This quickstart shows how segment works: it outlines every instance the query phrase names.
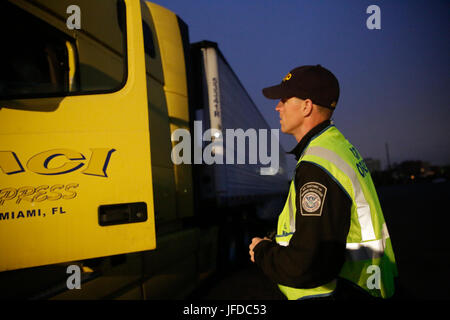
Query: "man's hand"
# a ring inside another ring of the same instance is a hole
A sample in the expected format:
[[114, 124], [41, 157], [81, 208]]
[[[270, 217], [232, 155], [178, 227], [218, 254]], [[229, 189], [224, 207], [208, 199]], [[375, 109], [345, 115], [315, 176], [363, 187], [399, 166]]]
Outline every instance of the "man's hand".
[[263, 238], [256, 237], [252, 238], [252, 241], [249, 247], [250, 260], [255, 263], [254, 256], [254, 252], [253, 250], [258, 243], [264, 240], [272, 241], [269, 238], [265, 237]]

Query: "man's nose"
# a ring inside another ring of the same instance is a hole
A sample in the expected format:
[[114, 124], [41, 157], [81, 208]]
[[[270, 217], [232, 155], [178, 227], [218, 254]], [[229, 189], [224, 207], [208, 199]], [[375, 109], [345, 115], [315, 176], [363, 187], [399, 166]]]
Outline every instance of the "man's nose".
[[281, 109], [283, 105], [282, 101], [280, 100], [276, 106], [276, 111], [280, 112]]

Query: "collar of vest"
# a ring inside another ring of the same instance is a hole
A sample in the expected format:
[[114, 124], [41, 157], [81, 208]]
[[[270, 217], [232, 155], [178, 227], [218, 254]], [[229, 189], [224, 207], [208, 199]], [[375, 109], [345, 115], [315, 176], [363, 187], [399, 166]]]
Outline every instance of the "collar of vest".
[[315, 138], [320, 135], [330, 127], [334, 126], [331, 122], [330, 120], [326, 120], [317, 125], [308, 132], [299, 142], [294, 149], [287, 153], [294, 154], [297, 161], [299, 160], [302, 154], [311, 141]]

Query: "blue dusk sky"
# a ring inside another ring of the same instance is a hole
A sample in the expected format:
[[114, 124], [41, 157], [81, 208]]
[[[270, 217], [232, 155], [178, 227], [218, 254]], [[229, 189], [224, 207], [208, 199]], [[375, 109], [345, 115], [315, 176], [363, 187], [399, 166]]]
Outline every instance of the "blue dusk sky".
[[[290, 70], [301, 65], [320, 64], [333, 72], [340, 82], [341, 94], [333, 119], [336, 125], [365, 158], [381, 159], [382, 169], [387, 165], [385, 146], [388, 142], [391, 163], [409, 160], [422, 160], [438, 165], [450, 164], [450, 153], [449, 104], [450, 100], [449, 61], [450, 1], [401, 0], [379, 1], [345, 0], [341, 1], [331, 0], [304, 1], [298, 0], [221, 0], [155, 0], [154, 2], [173, 11], [188, 24], [191, 42], [206, 40], [217, 42], [220, 49], [270, 126], [279, 129], [279, 117], [274, 108], [278, 101], [266, 99], [261, 92], [262, 88], [279, 83]], [[371, 4], [380, 7], [381, 30], [369, 30], [365, 23], [371, 15], [365, 11]], [[293, 137], [280, 133], [281, 144], [285, 150], [290, 150], [297, 144]]]

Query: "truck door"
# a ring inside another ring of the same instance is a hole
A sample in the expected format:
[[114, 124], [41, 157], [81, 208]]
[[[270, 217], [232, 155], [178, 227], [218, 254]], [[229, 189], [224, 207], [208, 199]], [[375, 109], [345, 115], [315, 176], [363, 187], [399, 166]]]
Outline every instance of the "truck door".
[[154, 217], [148, 110], [141, 11], [139, 1], [131, 0], [43, 0], [27, 1], [1, 1], [0, 20], [3, 43], [0, 68], [0, 271], [30, 267], [152, 249], [156, 247]]

